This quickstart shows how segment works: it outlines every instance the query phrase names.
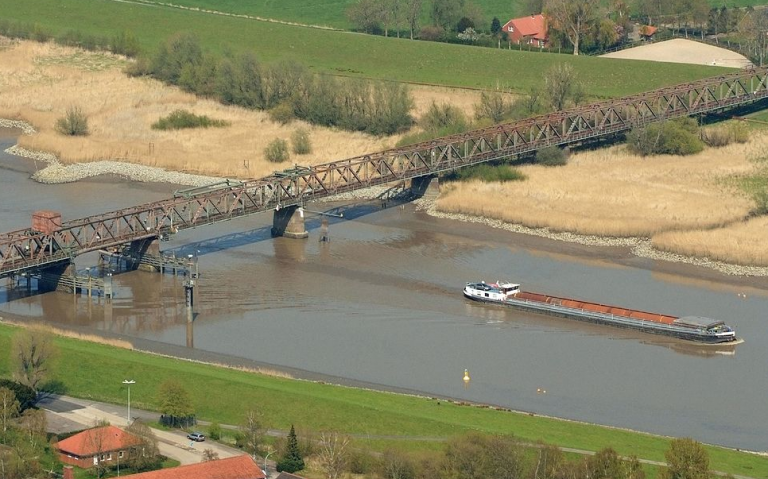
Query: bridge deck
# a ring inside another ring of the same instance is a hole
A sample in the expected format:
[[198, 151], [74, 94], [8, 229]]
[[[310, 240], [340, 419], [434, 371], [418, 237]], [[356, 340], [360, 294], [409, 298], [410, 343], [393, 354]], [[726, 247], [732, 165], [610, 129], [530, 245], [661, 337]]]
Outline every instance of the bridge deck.
[[65, 222], [51, 235], [27, 229], [0, 234], [0, 276], [52, 264], [87, 252], [135, 241], [174, 233], [186, 228], [196, 227], [277, 208], [299, 204], [336, 194], [453, 170], [463, 167], [532, 152], [548, 146], [568, 144], [622, 132], [634, 127], [673, 118], [717, 111], [761, 100], [768, 96], [767, 72], [763, 69], [752, 69], [616, 99], [603, 101], [563, 111], [503, 124], [402, 147], [310, 167], [299, 167], [254, 180], [221, 183], [208, 188], [187, 190], [173, 198]]

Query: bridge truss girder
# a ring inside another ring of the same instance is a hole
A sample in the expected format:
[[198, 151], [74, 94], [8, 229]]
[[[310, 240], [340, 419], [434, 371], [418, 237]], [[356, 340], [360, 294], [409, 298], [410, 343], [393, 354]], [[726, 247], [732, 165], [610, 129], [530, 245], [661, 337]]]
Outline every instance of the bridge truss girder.
[[26, 229], [0, 235], [0, 276], [70, 259], [79, 254], [143, 239], [157, 237], [184, 229], [200, 226], [285, 206], [295, 205], [340, 193], [443, 172], [488, 161], [519, 156], [548, 146], [569, 144], [626, 131], [634, 127], [669, 119], [716, 111], [756, 101], [768, 97], [768, 73], [763, 69], [754, 69], [674, 86], [613, 100], [604, 101], [420, 143], [311, 167], [296, 167], [261, 179], [235, 183], [219, 188], [66, 222], [58, 232], [48, 235]]

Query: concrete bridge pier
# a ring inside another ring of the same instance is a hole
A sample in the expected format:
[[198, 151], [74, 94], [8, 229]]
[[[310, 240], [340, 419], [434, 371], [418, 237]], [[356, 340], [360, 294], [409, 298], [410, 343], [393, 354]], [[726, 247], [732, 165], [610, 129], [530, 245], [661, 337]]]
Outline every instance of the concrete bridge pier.
[[38, 291], [43, 292], [49, 292], [56, 291], [69, 293], [71, 294], [75, 292], [75, 286], [73, 281], [65, 281], [63, 277], [74, 277], [76, 272], [75, 265], [73, 262], [65, 262], [52, 265], [46, 268], [41, 272], [38, 284]]
[[413, 178], [411, 181], [411, 190], [414, 195], [418, 197], [423, 197], [431, 199], [435, 199], [439, 194], [439, 180], [437, 176], [431, 175]]
[[141, 271], [156, 272], [160, 272], [159, 262], [156, 260], [161, 257], [160, 250], [160, 242], [158, 238], [147, 238], [131, 242], [129, 246], [125, 250], [123, 254], [126, 258], [128, 270], [133, 270], [137, 269]]
[[309, 235], [305, 227], [304, 212], [303, 208], [297, 205], [283, 207], [275, 210], [273, 214], [273, 226], [271, 230], [272, 237], [281, 236], [298, 239], [308, 238]]

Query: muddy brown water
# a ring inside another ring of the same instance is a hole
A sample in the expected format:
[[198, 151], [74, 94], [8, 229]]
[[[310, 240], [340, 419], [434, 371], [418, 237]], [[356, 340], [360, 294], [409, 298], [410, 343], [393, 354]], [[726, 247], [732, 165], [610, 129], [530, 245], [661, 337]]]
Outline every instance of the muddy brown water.
[[[162, 247], [167, 251], [198, 255], [201, 273], [193, 329], [186, 326], [182, 277], [136, 272], [115, 275], [115, 297], [111, 304], [61, 293], [29, 294], [22, 283], [0, 280], [0, 314], [26, 321], [46, 321], [62, 327], [133, 341], [141, 348], [202, 359], [243, 364], [265, 364], [297, 375], [492, 404], [531, 412], [675, 436], [689, 436], [702, 441], [753, 450], [768, 450], [768, 331], [768, 280], [730, 277], [704, 269], [637, 258], [618, 248], [591, 248], [507, 233], [486, 227], [431, 218], [410, 205], [385, 209], [372, 202], [353, 205], [310, 205], [311, 210], [345, 207], [347, 218], [330, 220], [330, 243], [318, 243], [320, 218], [309, 213], [309, 240], [271, 239], [271, 215], [264, 214], [180, 233]], [[470, 303], [460, 295], [464, 282], [499, 279], [519, 281], [530, 290], [679, 315], [700, 315], [727, 320], [746, 341], [736, 348], [723, 349], [687, 344], [670, 339]], [[168, 197], [175, 186], [133, 184], [109, 177], [50, 187], [28, 180], [35, 163], [0, 153], [0, 232], [27, 227], [34, 209], [59, 209], [66, 220]], [[0, 151], [13, 144], [15, 132], [0, 134]], [[96, 265], [95, 256], [78, 257], [78, 268]], [[468, 386], [461, 379], [466, 368], [472, 377]]]

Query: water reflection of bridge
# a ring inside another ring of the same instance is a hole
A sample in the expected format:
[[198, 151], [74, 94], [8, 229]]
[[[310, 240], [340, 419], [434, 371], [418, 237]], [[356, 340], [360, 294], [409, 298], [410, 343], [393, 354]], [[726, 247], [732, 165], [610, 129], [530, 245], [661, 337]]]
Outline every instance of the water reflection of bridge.
[[302, 206], [308, 202], [337, 194], [383, 185], [410, 182], [414, 191], [423, 192], [431, 176], [484, 162], [527, 154], [548, 146], [578, 143], [623, 132], [634, 127], [673, 118], [718, 111], [755, 102], [768, 97], [768, 73], [762, 69], [754, 69], [660, 89], [619, 99], [610, 100], [384, 151], [310, 167], [296, 167], [256, 180], [223, 182], [209, 187], [184, 190], [169, 199], [75, 220], [0, 234], [0, 277], [45, 269], [54, 274], [71, 274], [70, 265], [74, 257], [92, 251], [108, 249], [118, 254], [130, 253], [145, 257], [159, 254], [158, 241], [181, 230], [215, 223], [260, 212], [274, 211], [272, 234], [299, 237], [306, 237]]

